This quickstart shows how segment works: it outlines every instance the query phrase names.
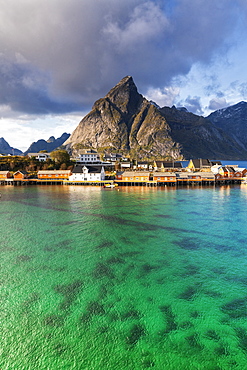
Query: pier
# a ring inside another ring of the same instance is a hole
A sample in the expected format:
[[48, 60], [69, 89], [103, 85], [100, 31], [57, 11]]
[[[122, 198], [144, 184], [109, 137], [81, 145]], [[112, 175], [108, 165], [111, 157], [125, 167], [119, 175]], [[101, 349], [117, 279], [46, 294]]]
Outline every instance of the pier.
[[178, 177], [174, 176], [171, 180], [163, 180], [159, 181], [155, 180], [119, 180], [117, 179], [113, 180], [91, 181], [71, 181], [67, 179], [37, 179], [33, 178], [27, 179], [12, 179], [14, 178], [2, 179], [0, 181], [0, 186], [16, 186], [39, 185], [50, 185], [83, 186], [98, 186], [103, 187], [107, 184], [116, 184], [119, 186], [136, 186], [157, 187], [168, 186], [172, 187], [195, 186], [217, 186], [235, 184], [240, 184], [246, 180], [243, 178], [211, 178], [204, 177], [200, 178], [191, 178], [187, 176], [183, 177]]

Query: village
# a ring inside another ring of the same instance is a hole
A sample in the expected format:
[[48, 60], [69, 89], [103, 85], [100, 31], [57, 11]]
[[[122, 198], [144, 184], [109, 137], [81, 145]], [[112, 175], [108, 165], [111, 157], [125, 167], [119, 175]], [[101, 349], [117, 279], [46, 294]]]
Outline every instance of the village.
[[[112, 153], [105, 154], [102, 161], [98, 152], [92, 149], [84, 149], [79, 151], [78, 155], [74, 159], [74, 165], [68, 169], [48, 169], [38, 170], [35, 174], [22, 170], [13, 171], [7, 170], [0, 171], [0, 185], [33, 185], [37, 184], [52, 185], [95, 185], [107, 187], [124, 186], [168, 186], [191, 185], [220, 185], [246, 182], [247, 169], [238, 167], [238, 165], [230, 165], [226, 166], [222, 165], [221, 161], [215, 161], [207, 159], [190, 159], [184, 168], [184, 161], [166, 161], [162, 160], [146, 161], [130, 161], [120, 154]], [[40, 162], [45, 162], [49, 159], [50, 153], [29, 153], [28, 156]]]

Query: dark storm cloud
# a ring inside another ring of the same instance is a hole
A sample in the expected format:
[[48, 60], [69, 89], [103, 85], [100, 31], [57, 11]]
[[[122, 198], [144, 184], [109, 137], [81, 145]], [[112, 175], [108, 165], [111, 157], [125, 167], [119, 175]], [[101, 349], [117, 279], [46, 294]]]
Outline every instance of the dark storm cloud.
[[[208, 63], [213, 54], [223, 45], [228, 35], [234, 30], [238, 20], [240, 1], [226, 0], [189, 0], [168, 1], [165, 7], [161, 1], [129, 0], [122, 1], [118, 0], [38, 0], [34, 1], [18, 0], [0, 0], [1, 9], [0, 16], [0, 50], [3, 60], [9, 61], [9, 74], [5, 75], [1, 64], [0, 79], [2, 90], [8, 93], [0, 93], [0, 104], [10, 105], [13, 110], [36, 113], [55, 112], [63, 112], [88, 106], [101, 97], [125, 75], [132, 75], [140, 91], [145, 94], [149, 87], [162, 88], [169, 83], [173, 77], [188, 73], [194, 62]], [[16, 54], [23, 61], [16, 63]]]
[[66, 102], [64, 103], [56, 101], [54, 98], [50, 97], [48, 92], [49, 80], [47, 76], [32, 68], [28, 64], [16, 61], [14, 62], [0, 56], [0, 101], [2, 105], [7, 105], [14, 111], [26, 113], [30, 114], [34, 113], [39, 114], [58, 113], [72, 111], [76, 109], [76, 105], [71, 103]]

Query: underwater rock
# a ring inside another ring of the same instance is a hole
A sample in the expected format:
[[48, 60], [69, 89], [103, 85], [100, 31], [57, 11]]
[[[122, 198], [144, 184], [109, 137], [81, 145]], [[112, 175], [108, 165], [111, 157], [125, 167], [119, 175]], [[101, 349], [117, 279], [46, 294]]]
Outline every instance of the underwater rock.
[[199, 335], [196, 333], [193, 334], [185, 338], [190, 347], [192, 347], [198, 350], [199, 350], [203, 349], [203, 345], [200, 343], [199, 339]]
[[163, 332], [162, 330], [162, 334], [167, 334], [171, 332], [172, 331], [177, 330], [178, 326], [175, 320], [175, 316], [172, 311], [171, 306], [167, 305], [163, 305], [165, 306], [159, 306], [160, 310], [164, 316], [166, 324], [166, 328]]
[[23, 302], [22, 306], [24, 311], [26, 311], [30, 310], [31, 306], [35, 303], [40, 299], [40, 295], [39, 297], [38, 293], [35, 292], [31, 294], [28, 299]]
[[61, 315], [57, 315], [53, 314], [55, 315], [50, 315], [45, 317], [44, 321], [45, 325], [55, 327], [61, 327], [64, 323], [64, 317], [60, 316]]
[[236, 328], [238, 329], [235, 329], [236, 334], [239, 340], [239, 345], [240, 349], [246, 353], [247, 353], [247, 331], [245, 329], [241, 328]]
[[180, 299], [189, 300], [193, 300], [195, 297], [197, 293], [197, 287], [193, 286], [189, 286], [191, 287], [187, 287], [185, 291], [180, 294], [179, 294], [178, 298]]
[[247, 317], [247, 297], [245, 297], [243, 298], [235, 299], [228, 303], [222, 306], [221, 305], [221, 310], [231, 318], [236, 319], [240, 318]]
[[194, 238], [187, 237], [182, 239], [177, 243], [182, 249], [189, 250], [196, 250], [200, 248], [200, 244], [198, 240]]
[[132, 309], [128, 311], [127, 311], [121, 315], [121, 319], [123, 320], [132, 319], [139, 319], [141, 316], [140, 312], [138, 310]]
[[133, 346], [133, 345], [137, 344], [137, 343], [141, 337], [145, 335], [145, 329], [143, 325], [139, 324], [135, 324], [131, 329], [126, 339], [126, 344], [129, 345]]
[[125, 263], [124, 259], [121, 258], [116, 256], [114, 256], [110, 257], [110, 258], [106, 260], [106, 263], [111, 265], [112, 264], [121, 264]]
[[88, 314], [92, 316], [93, 315], [103, 315], [105, 314], [105, 310], [103, 305], [95, 301], [91, 301], [93, 302], [90, 302], [87, 306], [86, 310]]
[[99, 279], [106, 277], [111, 278], [109, 279], [114, 279], [114, 275], [111, 268], [105, 264], [100, 262], [99, 261], [96, 266], [92, 273], [94, 278]]
[[80, 292], [81, 288], [83, 285], [82, 281], [78, 280], [77, 280], [67, 285], [56, 285], [54, 288], [54, 290], [58, 293], [63, 295], [64, 296], [64, 300], [62, 302], [59, 306], [60, 309], [64, 310], [68, 310], [76, 298], [77, 294]]
[[208, 330], [205, 334], [206, 337], [211, 340], [219, 341], [220, 339], [219, 335], [215, 332], [217, 331], [210, 329], [212, 330]]
[[16, 260], [17, 264], [19, 262], [27, 262], [31, 260], [32, 258], [31, 256], [27, 255], [20, 255], [18, 256], [17, 256]]
[[109, 248], [113, 246], [114, 243], [111, 241], [105, 241], [100, 244], [96, 246], [98, 247], [95, 248], [100, 249]]

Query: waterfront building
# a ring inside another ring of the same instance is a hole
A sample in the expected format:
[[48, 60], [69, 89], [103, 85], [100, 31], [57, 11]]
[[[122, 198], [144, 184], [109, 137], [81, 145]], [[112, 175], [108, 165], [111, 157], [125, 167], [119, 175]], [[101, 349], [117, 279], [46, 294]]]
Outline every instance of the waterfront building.
[[217, 165], [222, 166], [221, 161], [212, 161], [208, 159], [203, 159], [199, 158], [201, 159], [191, 159], [188, 164], [187, 169], [194, 171], [197, 170], [206, 171], [210, 171], [212, 166], [216, 166]]
[[15, 172], [13, 176], [15, 180], [21, 180], [26, 179], [28, 178], [28, 174], [27, 172], [22, 170], [19, 170]]
[[92, 166], [88, 165], [84, 165], [84, 166], [77, 164], [74, 168], [71, 175], [69, 177], [69, 181], [82, 181], [80, 182], [89, 181], [104, 181], [105, 179], [105, 173], [104, 166], [100, 165], [96, 165]]
[[164, 183], [175, 183], [176, 181], [176, 174], [171, 172], [154, 172], [153, 175], [153, 181], [157, 181], [156, 182], [161, 184]]
[[71, 174], [71, 170], [39, 170], [37, 174], [38, 179], [47, 180], [61, 180], [68, 179]]
[[6, 179], [11, 178], [11, 174], [10, 171], [0, 171], [0, 180], [2, 180]]

